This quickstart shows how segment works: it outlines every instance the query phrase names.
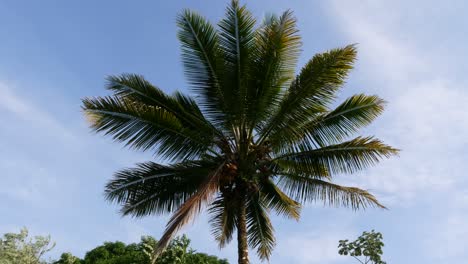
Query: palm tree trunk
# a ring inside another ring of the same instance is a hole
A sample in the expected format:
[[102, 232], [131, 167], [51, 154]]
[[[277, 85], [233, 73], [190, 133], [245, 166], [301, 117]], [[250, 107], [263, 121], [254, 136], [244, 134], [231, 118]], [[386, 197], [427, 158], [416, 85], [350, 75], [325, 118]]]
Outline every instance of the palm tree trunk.
[[246, 213], [245, 200], [245, 198], [242, 198], [240, 202], [238, 214], [237, 230], [238, 238], [238, 264], [249, 264], [248, 252], [247, 237]]

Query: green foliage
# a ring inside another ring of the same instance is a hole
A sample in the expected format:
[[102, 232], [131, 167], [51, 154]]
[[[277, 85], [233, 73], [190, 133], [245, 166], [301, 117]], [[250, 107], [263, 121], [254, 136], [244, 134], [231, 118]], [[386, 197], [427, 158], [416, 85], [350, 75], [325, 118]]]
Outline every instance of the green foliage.
[[349, 255], [353, 257], [361, 263], [365, 264], [369, 263], [378, 264], [386, 264], [381, 258], [383, 251], [382, 249], [384, 245], [382, 241], [384, 236], [380, 233], [373, 230], [370, 232], [363, 232], [363, 234], [354, 241], [350, 242], [347, 240], [340, 240], [338, 245], [340, 255]]
[[56, 244], [50, 243], [50, 237], [37, 236], [33, 238], [29, 238], [27, 229], [23, 228], [20, 233], [6, 233], [0, 241], [0, 264], [46, 264], [50, 263], [55, 264], [228, 264], [227, 259], [220, 259], [214, 256], [203, 253], [198, 253], [190, 247], [190, 240], [185, 235], [174, 239], [158, 259], [153, 259], [158, 243], [153, 237], [148, 236], [142, 237], [141, 242], [127, 245], [121, 242], [105, 242], [101, 245], [87, 252], [83, 260], [69, 253], [63, 253], [59, 259], [52, 262], [43, 260], [43, 255], [53, 249]]
[[144, 253], [142, 248], [140, 244], [132, 244], [126, 245], [121, 242], [106, 242], [101, 246], [97, 247], [94, 249], [86, 253], [83, 263], [86, 264], [132, 264], [143, 263], [141, 264], [150, 263], [147, 257]]
[[47, 262], [42, 259], [43, 255], [53, 249], [55, 245], [54, 243], [51, 243], [50, 237], [36, 236], [30, 239], [28, 231], [25, 227], [18, 233], [7, 233], [2, 236], [4, 237], [0, 239], [0, 264], [15, 264], [19, 263], [26, 264], [44, 264]]
[[[132, 244], [126, 245], [121, 242], [106, 242], [101, 246], [99, 246], [86, 253], [84, 260], [80, 263], [87, 264], [171, 264], [228, 264], [227, 260], [219, 259], [216, 257], [201, 253], [196, 253], [190, 246], [190, 240], [184, 235], [181, 237], [175, 238], [161, 255], [155, 260], [153, 251], [157, 249], [157, 241], [153, 238], [148, 236], [142, 237], [141, 242], [137, 244]], [[57, 262], [61, 264], [68, 262]]]
[[[172, 264], [170, 263], [179, 264], [228, 264], [228, 261], [225, 259], [220, 259], [215, 256], [204, 254], [206, 253], [198, 253], [190, 247], [190, 240], [184, 235], [171, 241], [171, 242], [164, 252], [156, 259], [154, 259], [154, 264]], [[150, 254], [156, 250], [157, 250], [157, 242], [154, 238], [150, 237], [145, 237], [142, 242], [150, 251], [146, 251], [149, 258], [153, 260], [155, 254]]]
[[82, 260], [77, 257], [72, 255], [73, 254], [66, 252], [68, 253], [63, 253], [60, 258], [60, 259], [52, 263], [55, 264], [82, 264], [83, 262]]
[[212, 255], [208, 255], [204, 253], [199, 253], [193, 252], [186, 257], [186, 262], [184, 263], [191, 264], [229, 264], [229, 262], [225, 259], [220, 259], [217, 257]]
[[153, 251], [153, 258], [163, 252], [177, 232], [204, 208], [208, 208], [213, 234], [221, 247], [227, 245], [237, 230], [240, 262], [248, 264], [247, 247], [255, 248], [261, 260], [268, 260], [276, 243], [273, 228], [269, 218], [270, 211], [294, 219], [300, 218], [301, 203], [321, 201], [328, 205], [349, 207], [356, 210], [371, 207], [384, 208], [372, 194], [360, 188], [337, 185], [331, 182], [336, 174], [359, 172], [399, 152], [373, 137], [355, 135], [383, 112], [385, 102], [377, 96], [360, 94], [352, 96], [336, 107], [335, 101], [356, 61], [357, 51], [355, 44], [333, 49], [315, 55], [295, 74], [302, 41], [292, 11], [287, 11], [279, 16], [271, 15], [259, 24], [246, 7], [234, 0], [226, 7], [226, 15], [216, 26], [199, 14], [187, 9], [177, 16], [178, 36], [181, 46], [182, 61], [192, 94], [186, 95], [178, 92], [170, 96], [138, 74], [123, 74], [109, 77], [107, 87], [111, 95], [83, 99], [83, 110], [93, 130], [135, 149], [152, 152], [159, 158], [172, 163], [168, 165], [147, 162], [119, 171], [106, 186], [106, 198], [121, 205], [121, 214], [139, 217], [151, 215], [172, 214], [162, 237]]

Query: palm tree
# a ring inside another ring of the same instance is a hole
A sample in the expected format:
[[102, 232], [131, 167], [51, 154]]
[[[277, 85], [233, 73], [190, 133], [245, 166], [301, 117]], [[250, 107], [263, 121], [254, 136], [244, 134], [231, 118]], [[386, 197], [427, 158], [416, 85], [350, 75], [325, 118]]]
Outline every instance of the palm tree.
[[117, 172], [105, 188], [106, 198], [121, 205], [121, 214], [139, 217], [172, 213], [159, 244], [159, 252], [166, 246], [179, 229], [190, 221], [205, 207], [208, 211], [213, 234], [221, 247], [229, 243], [237, 230], [238, 252], [238, 263], [249, 263], [248, 247], [256, 249], [260, 259], [267, 261], [275, 244], [274, 230], [269, 218], [270, 210], [294, 220], [300, 217], [301, 204], [320, 200], [329, 205], [362, 209], [370, 206], [384, 208], [372, 194], [358, 188], [341, 186], [331, 182], [333, 175], [359, 171], [377, 163], [383, 158], [397, 154], [397, 150], [372, 137], [351, 137], [353, 133], [372, 122], [383, 110], [385, 102], [378, 97], [361, 94], [352, 96], [333, 109], [330, 108], [354, 63], [357, 49], [352, 45], [315, 55], [295, 76], [296, 63], [300, 52], [301, 42], [294, 17], [289, 10], [278, 16], [269, 16], [258, 26], [250, 12], [235, 0], [227, 8], [226, 16], [216, 28], [200, 15], [188, 10], [181, 13], [177, 21], [186, 76], [195, 96], [191, 97], [178, 92], [170, 96], [139, 75], [125, 74], [108, 77], [107, 87], [113, 94], [109, 96], [83, 99], [83, 109], [93, 129], [137, 150], [154, 152], [165, 164], [160, 164], [150, 161]]

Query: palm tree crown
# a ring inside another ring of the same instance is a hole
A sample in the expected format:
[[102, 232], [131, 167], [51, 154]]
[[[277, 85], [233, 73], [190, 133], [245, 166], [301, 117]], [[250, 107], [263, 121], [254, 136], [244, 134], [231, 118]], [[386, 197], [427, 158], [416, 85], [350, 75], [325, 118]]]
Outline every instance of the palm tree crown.
[[269, 218], [270, 210], [293, 219], [299, 219], [301, 204], [321, 200], [330, 205], [339, 205], [356, 209], [372, 206], [384, 208], [373, 195], [364, 190], [332, 184], [332, 175], [343, 173], [352, 173], [366, 168], [389, 156], [397, 154], [397, 150], [372, 137], [351, 137], [353, 133], [372, 122], [384, 109], [384, 101], [378, 97], [361, 94], [352, 96], [333, 109], [330, 108], [354, 63], [357, 49], [352, 45], [317, 54], [295, 75], [295, 69], [301, 45], [295, 19], [289, 10], [278, 16], [269, 16], [259, 25], [248, 10], [234, 1], [227, 7], [226, 16], [216, 28], [200, 15], [188, 10], [178, 15], [179, 38], [182, 49], [182, 59], [186, 75], [195, 98], [178, 92], [169, 96], [139, 75], [125, 74], [108, 77], [107, 87], [113, 94], [109, 96], [83, 99], [83, 109], [95, 131], [104, 133], [134, 149], [155, 152], [158, 158], [166, 163], [145, 162], [118, 172], [106, 187], [106, 199], [119, 203], [123, 215], [143, 216], [173, 213], [158, 246], [162, 250], [179, 229], [205, 208], [209, 211], [213, 234], [221, 247], [229, 242], [237, 230], [239, 263], [248, 263], [248, 247], [256, 249], [260, 259], [268, 259], [275, 244], [274, 231]]

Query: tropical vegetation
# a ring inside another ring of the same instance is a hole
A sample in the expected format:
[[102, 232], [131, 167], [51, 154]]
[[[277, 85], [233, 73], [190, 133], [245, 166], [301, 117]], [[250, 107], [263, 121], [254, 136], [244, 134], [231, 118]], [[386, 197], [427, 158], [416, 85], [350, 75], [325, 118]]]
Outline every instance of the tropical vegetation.
[[[68, 253], [62, 254], [60, 259], [52, 264], [148, 264], [153, 263], [153, 251], [158, 242], [152, 237], [146, 236], [142, 238], [140, 243], [134, 243], [126, 245], [125, 243], [119, 241], [113, 242], [105, 242], [101, 245], [87, 252], [82, 260]], [[228, 264], [228, 260], [216, 258], [218, 257], [197, 252], [190, 247], [190, 240], [185, 235], [174, 239], [154, 263], [159, 264]]]
[[347, 239], [339, 241], [338, 252], [340, 255], [351, 256], [360, 263], [365, 264], [386, 264], [386, 262], [382, 260], [383, 249], [384, 245], [383, 241], [383, 236], [380, 232], [376, 232], [373, 230], [369, 232], [364, 232], [355, 240], [351, 242]]
[[153, 252], [157, 245], [157, 240], [150, 236], [144, 236], [139, 243], [126, 244], [120, 241], [112, 242], [105, 242], [101, 245], [87, 252], [82, 259], [68, 252], [61, 254], [60, 258], [54, 261], [46, 258], [46, 254], [53, 250], [56, 244], [51, 241], [50, 236], [30, 236], [28, 229], [24, 228], [18, 233], [6, 233], [0, 240], [0, 264], [148, 264], [152, 263], [161, 264], [228, 264], [228, 260], [196, 251], [190, 245], [190, 240], [184, 235], [173, 239], [169, 245], [155, 261]]
[[333, 182], [333, 176], [361, 171], [388, 157], [397, 154], [398, 150], [371, 136], [353, 136], [362, 128], [370, 124], [384, 109], [385, 101], [374, 95], [356, 94], [339, 103], [336, 99], [356, 59], [357, 51], [353, 44], [314, 55], [296, 74], [296, 67], [301, 48], [301, 40], [293, 12], [287, 11], [279, 16], [269, 15], [259, 24], [246, 7], [233, 0], [226, 10], [226, 16], [215, 26], [196, 12], [185, 10], [177, 17], [178, 35], [181, 45], [182, 62], [191, 93], [185, 94], [179, 91], [169, 95], [139, 74], [122, 74], [109, 77], [106, 86], [111, 95], [83, 99], [83, 110], [93, 130], [107, 135], [133, 149], [154, 153], [157, 161], [149, 161], [118, 171], [108, 183], [105, 190], [107, 199], [120, 205], [122, 214], [137, 217], [172, 214], [155, 252], [159, 254], [183, 226], [189, 222], [205, 208], [209, 214], [213, 235], [222, 248], [236, 236], [238, 247], [238, 260], [240, 264], [249, 263], [248, 248], [256, 249], [259, 259], [268, 260], [276, 243], [269, 211], [296, 220], [300, 218], [301, 204], [320, 201], [327, 205], [363, 209], [369, 207], [385, 208], [372, 194], [363, 189], [339, 185]]
[[5, 233], [0, 239], [0, 264], [15, 264], [19, 263], [26, 264], [46, 264], [47, 262], [41, 258], [55, 247], [55, 243], [51, 242], [50, 236], [40, 236], [30, 237], [28, 229], [22, 228], [19, 233]]

